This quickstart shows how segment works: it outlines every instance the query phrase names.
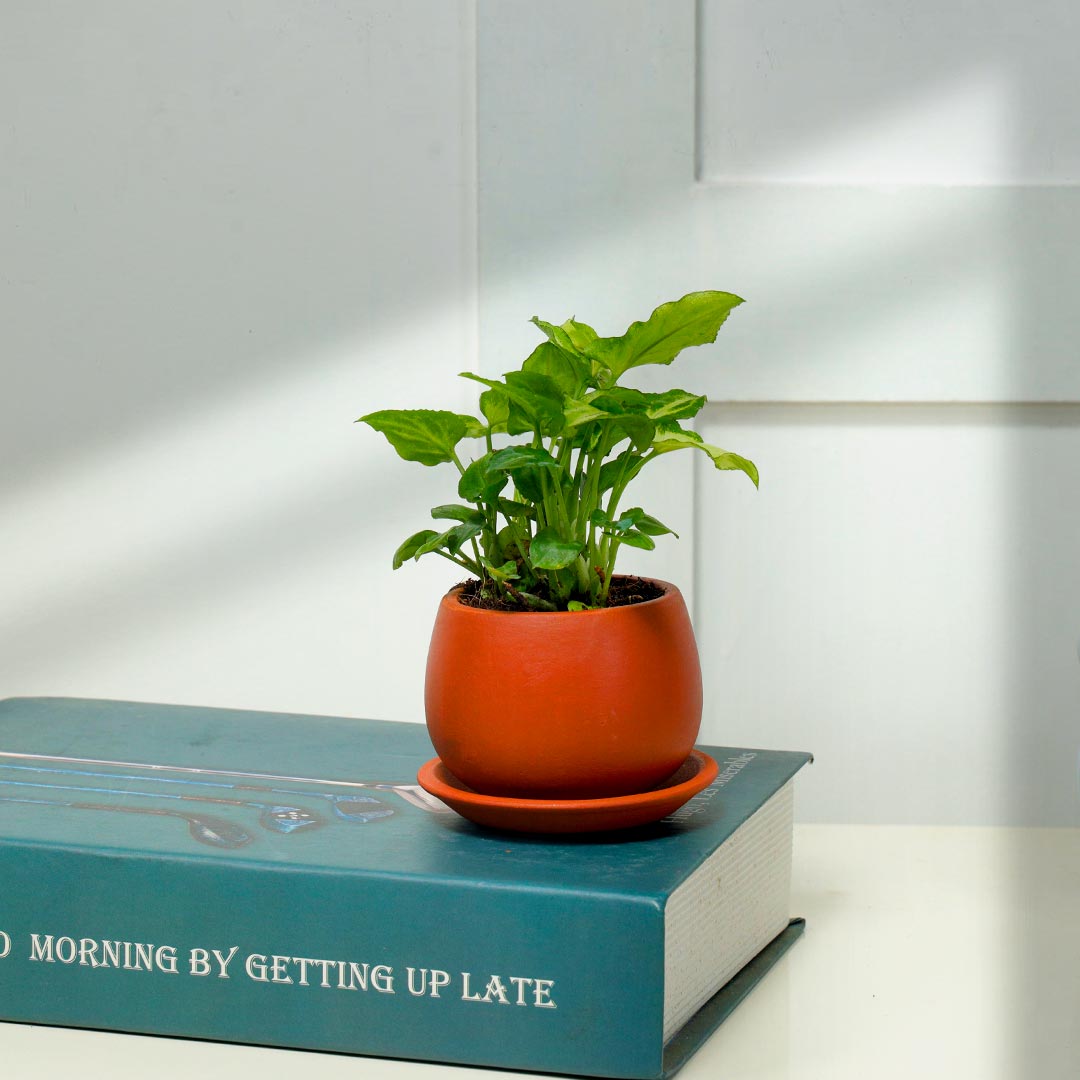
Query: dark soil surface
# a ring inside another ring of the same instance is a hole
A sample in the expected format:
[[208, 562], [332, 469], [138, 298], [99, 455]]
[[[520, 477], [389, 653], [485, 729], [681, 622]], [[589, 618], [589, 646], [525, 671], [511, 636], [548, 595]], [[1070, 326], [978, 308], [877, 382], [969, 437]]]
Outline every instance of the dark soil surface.
[[[608, 607], [616, 607], [639, 603], [658, 598], [664, 592], [650, 580], [634, 576], [615, 575], [612, 580], [608, 597]], [[494, 598], [489, 598], [481, 596], [481, 582], [474, 577], [462, 583], [463, 588], [460, 598], [460, 602], [472, 607], [490, 610], [515, 611], [528, 610], [518, 606], [512, 606]]]

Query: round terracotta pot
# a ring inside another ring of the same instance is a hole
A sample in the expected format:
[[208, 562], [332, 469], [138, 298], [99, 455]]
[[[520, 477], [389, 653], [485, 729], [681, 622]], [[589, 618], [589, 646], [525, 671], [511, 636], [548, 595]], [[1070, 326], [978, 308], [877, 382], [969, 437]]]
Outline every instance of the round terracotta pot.
[[458, 601], [460, 586], [450, 591], [440, 602], [428, 657], [425, 693], [427, 724], [434, 747], [447, 768], [470, 788], [483, 794], [556, 799], [606, 797], [647, 791], [665, 781], [687, 758], [699, 731], [702, 705], [701, 675], [695, 638], [682, 595], [674, 585], [656, 580], [664, 594], [655, 599], [632, 605], [582, 612], [499, 612], [473, 608]]

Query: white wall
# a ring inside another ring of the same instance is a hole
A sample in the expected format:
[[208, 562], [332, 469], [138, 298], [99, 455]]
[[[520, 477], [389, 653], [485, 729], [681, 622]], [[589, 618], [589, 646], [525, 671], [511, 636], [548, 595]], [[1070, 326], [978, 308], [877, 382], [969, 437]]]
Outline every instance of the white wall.
[[470, 5], [439, 2], [109, 2], [11, 3], [0, 6], [0, 241], [3, 350], [0, 366], [0, 695], [51, 694], [126, 698], [421, 720], [425, 624], [454, 572], [433, 560], [391, 574], [390, 557], [400, 539], [425, 525], [427, 507], [444, 499], [429, 471], [403, 462], [355, 417], [382, 407], [463, 405], [456, 375], [474, 349], [474, 34]]
[[435, 598], [456, 576], [435, 559], [391, 573], [390, 554], [453, 480], [399, 461], [379, 437], [351, 422], [366, 410], [412, 404], [468, 409], [474, 395], [454, 374], [474, 361], [497, 373], [517, 364], [537, 340], [528, 316], [579, 316], [614, 334], [664, 300], [707, 286], [747, 296], [714, 348], [697, 350], [654, 378], [710, 393], [702, 431], [759, 462], [763, 490], [670, 456], [640, 492], [642, 502], [684, 535], [624, 564], [679, 581], [692, 602], [707, 675], [706, 741], [815, 749], [818, 759], [799, 789], [803, 820], [1076, 823], [1080, 548], [1080, 304], [1080, 139], [1070, 113], [1080, 87], [1071, 56], [1080, 16], [1065, 0], [971, 6], [666, 0], [168, 3], [107, 2], [0, 6], [0, 245], [4, 346], [0, 367], [0, 693], [108, 696], [421, 720], [421, 674]]
[[1074, 824], [1080, 819], [1076, 763], [1080, 746], [1080, 502], [1080, 307], [1073, 296], [1080, 270], [1080, 133], [1072, 116], [1080, 82], [1072, 57], [1080, 10], [1062, 0], [1014, 3], [916, 5], [885, 0], [857, 5], [728, 0], [530, 4], [503, 0], [480, 5], [481, 344], [485, 357], [503, 354], [519, 313], [592, 317], [608, 333], [691, 288], [726, 288], [747, 298], [711, 347], [692, 351], [658, 376], [711, 397], [699, 428], [713, 442], [750, 455], [762, 469], [762, 491], [699, 465], [694, 479], [669, 482], [667, 497], [693, 504], [692, 557], [674, 572], [691, 585], [707, 688], [703, 740], [721, 744], [813, 749], [818, 759], [800, 782], [798, 816], [817, 821]]

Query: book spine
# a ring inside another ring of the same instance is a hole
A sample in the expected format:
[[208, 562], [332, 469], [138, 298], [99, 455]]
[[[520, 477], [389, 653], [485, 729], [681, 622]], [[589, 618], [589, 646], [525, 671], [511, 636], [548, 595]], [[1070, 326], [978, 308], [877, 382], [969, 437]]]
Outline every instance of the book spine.
[[327, 872], [273, 863], [235, 863], [222, 858], [147, 857], [116, 852], [1, 842], [0, 852], [0, 1019], [581, 1075], [654, 1078], [662, 1072], [663, 930], [661, 905], [651, 899], [372, 874]]

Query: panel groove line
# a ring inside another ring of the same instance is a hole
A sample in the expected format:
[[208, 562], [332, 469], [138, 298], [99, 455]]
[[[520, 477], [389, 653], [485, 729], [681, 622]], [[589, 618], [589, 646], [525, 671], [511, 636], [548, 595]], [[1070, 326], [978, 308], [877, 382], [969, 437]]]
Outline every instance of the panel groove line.
[[820, 422], [826, 410], [834, 410], [838, 417], [847, 416], [854, 419], [856, 413], [876, 412], [875, 420], [899, 423], [914, 418], [915, 412], [924, 412], [938, 422], [944, 422], [946, 411], [953, 411], [957, 421], [968, 422], [980, 418], [996, 422], [1012, 419], [1010, 412], [1017, 418], [1030, 412], [1029, 420], [1038, 414], [1044, 423], [1080, 423], [1080, 400], [1067, 399], [1060, 401], [1025, 401], [958, 400], [924, 401], [837, 400], [833, 401], [709, 400], [702, 413], [714, 416], [721, 411], [767, 411], [786, 422], [803, 413], [806, 422]]

